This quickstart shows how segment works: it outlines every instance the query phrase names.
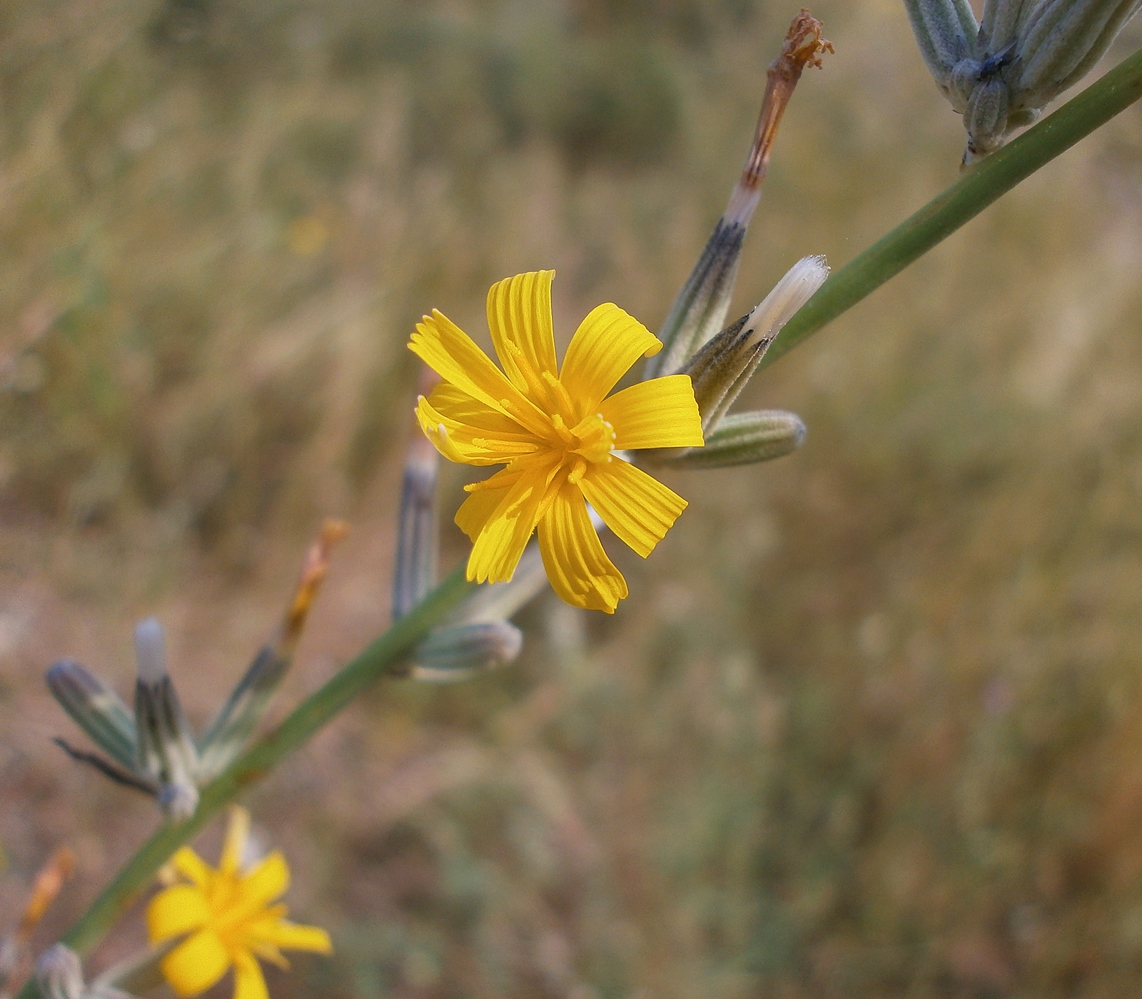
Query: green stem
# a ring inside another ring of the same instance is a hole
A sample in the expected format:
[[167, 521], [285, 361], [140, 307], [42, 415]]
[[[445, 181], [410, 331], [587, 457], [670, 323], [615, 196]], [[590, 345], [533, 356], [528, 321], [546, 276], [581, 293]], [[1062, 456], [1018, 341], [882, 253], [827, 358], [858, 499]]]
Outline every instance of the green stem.
[[1011, 188], [1142, 97], [1142, 50], [1131, 56], [1041, 122], [970, 170], [930, 203], [833, 274], [788, 323], [763, 358], [763, 367], [772, 363], [861, 300], [989, 206]]
[[[1142, 97], [1142, 54], [1133, 55], [1063, 107], [965, 175], [931, 203], [833, 275], [788, 324], [763, 361], [767, 365], [852, 306], [937, 243], [941, 241], [1030, 174]], [[81, 954], [95, 946], [152, 880], [160, 866], [223, 807], [264, 776], [379, 677], [392, 670], [434, 625], [472, 589], [459, 568], [414, 611], [399, 621], [294, 710], [277, 729], [260, 740], [203, 790], [196, 815], [186, 821], [164, 825], [151, 836], [63, 939]], [[28, 982], [17, 999], [36, 999], [37, 988]]]
[[[442, 617], [476, 587], [466, 581], [462, 565], [432, 592], [417, 608], [400, 620], [300, 704], [274, 730], [262, 738], [202, 790], [198, 809], [189, 820], [162, 825], [144, 844], [65, 936], [63, 941], [82, 955], [95, 946], [118, 920], [174, 852], [247, 787], [269, 774], [278, 763], [300, 746], [379, 677], [391, 671]], [[20, 999], [33, 999], [37, 992], [31, 982], [19, 993]]]

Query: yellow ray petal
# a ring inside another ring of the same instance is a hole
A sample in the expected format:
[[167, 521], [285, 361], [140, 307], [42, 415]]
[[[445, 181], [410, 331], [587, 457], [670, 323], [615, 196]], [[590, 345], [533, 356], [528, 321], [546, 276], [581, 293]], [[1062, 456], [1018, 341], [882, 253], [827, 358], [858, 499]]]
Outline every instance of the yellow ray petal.
[[616, 449], [696, 447], [704, 444], [700, 416], [689, 375], [673, 375], [637, 383], [612, 395], [600, 404], [599, 413], [614, 428]]
[[148, 906], [146, 916], [149, 940], [153, 943], [159, 943], [201, 928], [211, 920], [211, 910], [206, 897], [202, 890], [195, 885], [179, 884], [163, 890], [153, 898]]
[[[471, 541], [475, 541], [505, 497], [510, 486], [506, 485], [502, 488], [489, 487], [472, 491], [459, 508], [455, 516], [455, 522]], [[497, 477], [494, 476], [486, 482], [491, 482]], [[516, 478], [512, 476], [513, 484]]]
[[521, 455], [533, 453], [539, 446], [534, 435], [522, 430], [518, 424], [478, 403], [485, 412], [495, 416], [514, 430], [497, 433], [451, 419], [447, 414], [436, 409], [431, 397], [418, 400], [417, 417], [423, 431], [446, 458], [455, 462], [477, 465], [503, 464]]
[[547, 397], [542, 378], [542, 372], [557, 373], [551, 306], [551, 288], [554, 270], [522, 273], [500, 281], [490, 287], [487, 298], [487, 318], [494, 345], [504, 370], [515, 386], [541, 404]]
[[506, 476], [517, 471], [518, 480], [507, 490], [475, 540], [467, 568], [467, 579], [479, 582], [509, 580], [538, 521], [549, 482], [560, 466], [558, 456], [552, 456], [543, 461], [534, 459], [518, 470], [510, 467], [497, 474]]
[[589, 464], [579, 485], [584, 495], [614, 534], [640, 555], [646, 558], [687, 505], [686, 501], [650, 475], [615, 457], [609, 463]]
[[231, 875], [237, 874], [241, 866], [250, 828], [250, 813], [240, 806], [231, 806], [228, 815], [228, 822], [218, 870]]
[[248, 911], [260, 909], [273, 900], [281, 896], [288, 888], [290, 877], [288, 865], [280, 851], [273, 851], [268, 855], [246, 876], [241, 879], [238, 886], [238, 895], [242, 909]]
[[246, 937], [246, 942], [249, 946], [251, 953], [262, 961], [271, 963], [284, 970], [289, 970], [289, 962], [275, 945], [253, 937], [248, 933]]
[[238, 952], [235, 956], [235, 984], [234, 999], [269, 999], [269, 994], [262, 971], [256, 959], [250, 954], [246, 952]]
[[160, 967], [163, 976], [177, 994], [184, 997], [194, 996], [204, 991], [220, 979], [229, 967], [230, 959], [222, 942], [213, 930], [200, 930], [175, 947], [161, 962]]
[[559, 379], [576, 405], [575, 422], [597, 411], [599, 404], [619, 380], [641, 356], [652, 356], [661, 349], [662, 343], [639, 322], [614, 304], [607, 303], [596, 307], [582, 322], [569, 344]]
[[515, 421], [486, 405], [455, 386], [443, 381], [436, 386], [428, 396], [428, 400], [434, 409], [447, 419], [484, 431], [486, 435], [509, 439], [533, 437], [528, 430]]
[[190, 848], [184, 846], [177, 850], [170, 862], [177, 872], [199, 887], [205, 889], [215, 876], [215, 871]]
[[444, 379], [491, 408], [513, 418], [538, 434], [542, 434], [549, 421], [509, 380], [474, 341], [439, 311], [434, 310], [431, 316], [426, 316], [411, 337], [409, 348]]
[[327, 954], [333, 953], [332, 943], [328, 933], [321, 928], [294, 923], [287, 920], [276, 919], [263, 926], [251, 927], [251, 933], [259, 942], [284, 950], [296, 950]]
[[613, 613], [619, 601], [628, 595], [628, 588], [622, 575], [609, 559], [590, 520], [582, 494], [574, 485], [564, 484], [548, 508], [539, 526], [539, 545], [546, 572], [556, 593], [565, 601], [576, 606]]

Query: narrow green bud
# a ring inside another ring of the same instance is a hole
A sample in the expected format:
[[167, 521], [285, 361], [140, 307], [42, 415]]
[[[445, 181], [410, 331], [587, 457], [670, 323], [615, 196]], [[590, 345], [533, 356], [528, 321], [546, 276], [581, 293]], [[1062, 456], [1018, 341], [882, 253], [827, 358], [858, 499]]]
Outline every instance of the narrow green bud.
[[674, 303], [658, 335], [665, 345], [660, 352], [647, 360], [643, 378], [648, 379], [678, 371], [690, 356], [722, 328], [729, 305], [748, 222], [736, 222], [723, 217], [717, 224], [694, 268]]
[[777, 410], [761, 410], [729, 415], [722, 419], [717, 428], [708, 436], [704, 447], [689, 449], [666, 460], [673, 467], [688, 469], [710, 469], [757, 463], [781, 457], [799, 448], [804, 441], [806, 429], [802, 420], [794, 413]]
[[198, 762], [196, 776], [200, 782], [208, 780], [222, 771], [242, 750], [265, 713], [274, 694], [291, 663], [290, 658], [283, 654], [280, 643], [271, 642], [261, 648], [231, 695], [197, 740]]
[[53, 665], [47, 673], [46, 679], [49, 690], [64, 710], [94, 742], [117, 762], [128, 769], [134, 769], [137, 757], [137, 744], [135, 722], [127, 707], [118, 695], [76, 661], [64, 660]]
[[326, 575], [334, 546], [342, 540], [349, 529], [341, 521], [327, 520], [306, 554], [301, 573], [280, 625], [258, 653], [229, 697], [196, 741], [197, 763], [194, 773], [199, 785], [211, 779], [223, 770], [243, 749], [266, 712], [273, 697], [290, 666], [310, 610]]
[[409, 675], [416, 680], [440, 683], [456, 682], [501, 666], [515, 659], [521, 650], [523, 637], [520, 629], [505, 621], [458, 625], [432, 632], [415, 650], [415, 662]]
[[435, 499], [437, 452], [430, 442], [418, 431], [411, 440], [404, 469], [399, 521], [396, 567], [393, 584], [392, 619], [399, 619], [416, 607], [437, 582], [438, 520]]
[[137, 772], [159, 784], [159, 805], [165, 813], [176, 819], [189, 817], [197, 806], [198, 794], [194, 779], [197, 771], [197, 753], [191, 731], [174, 687], [166, 670], [165, 643], [162, 628], [157, 619], [149, 618], [137, 625], [135, 636], [138, 671], [135, 699], [135, 719], [137, 735]]

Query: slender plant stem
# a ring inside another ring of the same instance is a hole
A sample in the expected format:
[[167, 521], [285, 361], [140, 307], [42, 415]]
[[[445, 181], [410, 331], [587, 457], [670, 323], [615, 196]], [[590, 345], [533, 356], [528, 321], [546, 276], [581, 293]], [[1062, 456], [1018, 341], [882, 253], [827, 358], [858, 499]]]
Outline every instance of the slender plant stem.
[[[974, 168], [924, 208], [833, 275], [788, 324], [764, 359], [769, 364], [867, 295], [964, 224], [1030, 174], [1142, 97], [1142, 54], [1134, 54], [1062, 108]], [[185, 842], [246, 788], [268, 774], [279, 762], [305, 742], [376, 679], [394, 669], [421, 638], [472, 589], [459, 568], [418, 607], [399, 621], [302, 703], [274, 731], [262, 738], [203, 790], [196, 814], [186, 821], [164, 825], [149, 838], [63, 939], [82, 954], [98, 943], [152, 879], [160, 866]], [[21, 991], [17, 999], [35, 999], [37, 988], [31, 981]]]
[[1142, 97], [1142, 50], [1131, 56], [1027, 132], [964, 173], [960, 179], [922, 209], [834, 273], [786, 325], [763, 359], [763, 366], [772, 363], [861, 300], [994, 202], [1011, 188]]
[[[94, 947], [123, 914], [171, 855], [242, 791], [271, 772], [276, 765], [304, 743], [373, 682], [402, 662], [412, 647], [466, 595], [476, 588], [464, 579], [464, 566], [460, 566], [415, 609], [397, 622], [292, 711], [275, 730], [264, 736], [207, 786], [203, 788], [196, 813], [186, 821], [164, 824], [149, 838], [67, 934], [63, 941], [81, 954]], [[25, 999], [35, 995], [34, 986], [26, 986], [19, 995]]]

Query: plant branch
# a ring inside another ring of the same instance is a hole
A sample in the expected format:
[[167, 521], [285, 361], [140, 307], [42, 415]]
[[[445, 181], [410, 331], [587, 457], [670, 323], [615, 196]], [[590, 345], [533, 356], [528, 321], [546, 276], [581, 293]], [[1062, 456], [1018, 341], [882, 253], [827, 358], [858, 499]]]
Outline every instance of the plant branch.
[[834, 273], [789, 322], [763, 358], [762, 366], [768, 366], [868, 295], [989, 206], [1010, 189], [1142, 97], [1142, 50], [1121, 62], [1091, 86], [1003, 148], [965, 172], [957, 182], [869, 248]]

